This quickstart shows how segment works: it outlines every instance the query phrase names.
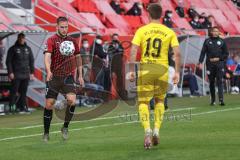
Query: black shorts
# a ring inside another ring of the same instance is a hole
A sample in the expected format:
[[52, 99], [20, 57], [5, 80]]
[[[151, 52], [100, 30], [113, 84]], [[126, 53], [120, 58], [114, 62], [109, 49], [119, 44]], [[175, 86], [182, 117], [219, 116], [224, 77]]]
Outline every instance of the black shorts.
[[69, 93], [73, 93], [76, 94], [76, 90], [74, 86], [75, 85], [66, 85], [64, 82], [66, 78], [70, 78], [74, 79], [73, 76], [60, 77], [54, 76], [53, 76], [51, 80], [47, 82], [46, 83], [46, 98], [50, 98], [57, 99], [59, 93], [62, 93], [64, 96]]

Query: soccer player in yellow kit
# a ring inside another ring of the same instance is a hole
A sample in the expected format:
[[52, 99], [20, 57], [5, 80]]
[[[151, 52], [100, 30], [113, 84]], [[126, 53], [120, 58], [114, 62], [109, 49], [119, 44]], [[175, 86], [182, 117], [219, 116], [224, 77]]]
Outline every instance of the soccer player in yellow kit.
[[[165, 98], [168, 86], [168, 58], [169, 48], [172, 47], [174, 53], [174, 57], [176, 65], [175, 68], [176, 71], [173, 80], [176, 85], [179, 81], [180, 51], [177, 37], [174, 31], [165, 26], [160, 23], [160, 18], [162, 13], [162, 9], [159, 4], [153, 3], [148, 6], [148, 12], [150, 23], [142, 27], [137, 30], [134, 37], [132, 41], [131, 55], [130, 60], [130, 80], [134, 81], [136, 77], [136, 73], [134, 71], [134, 64], [136, 60], [136, 55], [139, 47], [141, 52], [141, 56], [137, 80], [138, 105], [139, 109], [139, 117], [142, 124], [144, 128], [145, 135], [144, 140], [144, 145], [145, 149], [149, 149], [152, 145], [157, 145], [159, 142], [159, 130], [161, 126], [163, 118], [164, 111], [164, 98]], [[153, 96], [155, 101], [154, 112], [154, 126], [153, 131], [150, 126], [149, 106], [149, 102]]]

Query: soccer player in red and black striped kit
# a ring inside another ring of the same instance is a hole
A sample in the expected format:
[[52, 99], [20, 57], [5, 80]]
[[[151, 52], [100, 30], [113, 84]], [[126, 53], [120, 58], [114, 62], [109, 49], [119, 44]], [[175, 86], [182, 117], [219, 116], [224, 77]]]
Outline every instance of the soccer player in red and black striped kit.
[[[57, 33], [52, 36], [47, 40], [46, 49], [44, 53], [44, 60], [47, 74], [46, 81], [46, 102], [44, 110], [44, 119], [43, 117], [44, 125], [44, 132], [43, 139], [46, 143], [49, 139], [49, 131], [50, 125], [52, 118], [53, 106], [56, 100], [59, 93], [62, 93], [65, 97], [67, 101], [67, 105], [63, 127], [61, 129], [63, 139], [68, 139], [68, 126], [73, 116], [76, 102], [76, 98], [75, 87], [64, 84], [64, 80], [67, 78], [73, 78], [74, 73], [77, 68], [78, 74], [78, 80], [80, 85], [84, 85], [82, 74], [82, 62], [80, 54], [79, 47], [75, 39], [67, 35], [68, 31], [68, 19], [65, 17], [59, 17], [57, 20], [57, 28], [56, 26]], [[70, 41], [74, 44], [75, 50], [73, 54], [68, 56], [62, 55], [60, 49], [60, 45], [65, 41]]]

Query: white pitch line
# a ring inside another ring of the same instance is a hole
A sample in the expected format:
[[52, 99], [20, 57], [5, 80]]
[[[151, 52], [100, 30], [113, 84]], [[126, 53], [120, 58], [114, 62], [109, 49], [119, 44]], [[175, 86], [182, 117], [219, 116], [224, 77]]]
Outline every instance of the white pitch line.
[[[105, 124], [96, 126], [92, 126], [83, 128], [70, 129], [69, 131], [75, 131], [91, 129], [100, 128], [106, 127], [115, 126], [126, 124], [139, 123], [139, 121], [131, 121], [129, 122], [117, 123], [109, 124]], [[219, 110], [213, 111], [203, 112], [192, 114], [192, 116], [205, 115], [215, 113], [224, 112], [229, 111], [240, 110], [240, 107], [235, 107], [237, 108], [231, 108]], [[9, 140], [25, 138], [32, 137], [40, 136], [43, 134], [34, 134], [30, 135], [26, 135], [22, 136], [11, 137], [0, 139], [0, 141], [5, 141]], [[52, 131], [54, 132], [50, 132], [50, 134], [60, 133], [60, 131]]]
[[240, 108], [240, 107], [236, 107], [234, 108], [230, 108], [219, 110], [210, 111], [206, 112], [197, 113], [191, 114], [193, 116], [204, 115], [208, 114], [221, 112], [230, 111], [239, 110]]
[[0, 130], [15, 130], [20, 128], [0, 128]]
[[[92, 129], [101, 128], [113, 126], [116, 126], [120, 125], [127, 124], [137, 123], [139, 121], [131, 121], [129, 122], [116, 123], [110, 124], [106, 124], [94, 126], [87, 127], [81, 128], [69, 129], [69, 131], [74, 131], [85, 130]], [[40, 133], [39, 134], [35, 134], [29, 135], [19, 136], [11, 137], [0, 139], [0, 141], [4, 141], [16, 139], [27, 138], [41, 136], [44, 134]], [[52, 131], [54, 132], [50, 132], [50, 134], [54, 134], [62, 132], [60, 131]]]
[[[117, 115], [119, 116], [107, 117], [97, 118], [88, 120], [80, 121], [73, 121], [70, 123], [74, 124], [72, 123], [88, 122], [101, 120], [112, 119], [120, 118], [123, 116], [121, 115]], [[29, 126], [18, 128], [16, 129], [29, 129], [34, 128], [43, 127], [42, 123], [41, 125], [35, 125]], [[191, 110], [195, 109], [194, 107], [192, 108], [182, 108], [173, 110], [165, 111], [168, 112], [173, 112], [186, 110], [193, 109]], [[64, 124], [62, 122], [60, 123], [52, 123], [51, 126], [60, 125]], [[130, 116], [139, 115], [137, 114], [131, 114], [127, 115], [122, 115], [125, 116]]]

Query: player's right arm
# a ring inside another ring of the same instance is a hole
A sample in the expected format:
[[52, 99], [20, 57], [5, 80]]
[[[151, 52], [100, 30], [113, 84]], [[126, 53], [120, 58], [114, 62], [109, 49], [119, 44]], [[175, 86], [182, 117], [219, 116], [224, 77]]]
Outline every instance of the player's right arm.
[[46, 80], [46, 81], [50, 81], [52, 78], [52, 74], [51, 69], [50, 65], [51, 67], [51, 57], [53, 50], [53, 45], [51, 40], [50, 37], [47, 41], [47, 42], [44, 54], [44, 62], [47, 75]]
[[134, 37], [132, 41], [132, 45], [130, 53], [130, 81], [134, 81], [136, 77], [135, 76], [135, 71], [134, 73], [135, 67], [136, 57], [138, 49], [141, 43], [141, 34], [140, 30], [136, 30], [138, 31], [136, 32]]
[[130, 55], [130, 81], [134, 81], [135, 79], [135, 74], [134, 69], [135, 71], [134, 67], [135, 68], [136, 55], [138, 50], [138, 46], [134, 44], [133, 43], [131, 48]]
[[203, 69], [203, 61], [204, 61], [207, 50], [207, 46], [206, 43], [207, 45], [206, 39], [203, 45], [199, 59], [198, 67], [201, 69]]
[[50, 81], [52, 78], [52, 73], [50, 68], [51, 64], [51, 53], [47, 52], [45, 52], [44, 57], [44, 61], [47, 75], [46, 80], [46, 81]]

